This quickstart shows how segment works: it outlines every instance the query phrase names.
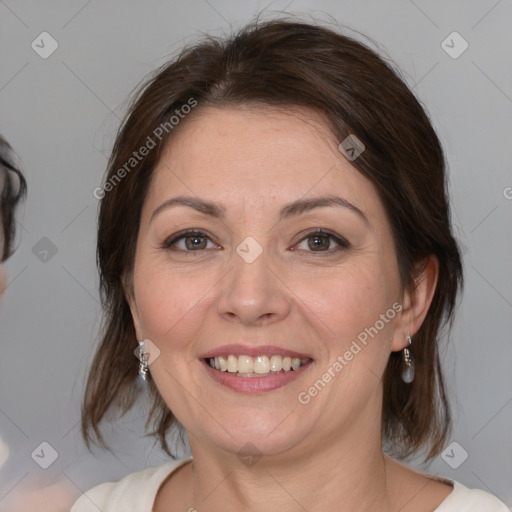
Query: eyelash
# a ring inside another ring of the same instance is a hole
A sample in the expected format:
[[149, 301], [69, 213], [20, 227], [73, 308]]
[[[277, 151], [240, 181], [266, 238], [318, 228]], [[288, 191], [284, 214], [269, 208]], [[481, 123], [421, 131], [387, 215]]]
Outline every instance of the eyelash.
[[[333, 249], [329, 249], [326, 251], [304, 251], [307, 253], [315, 254], [315, 256], [306, 256], [309, 257], [317, 257], [316, 254], [329, 256], [340, 251], [349, 249], [351, 245], [347, 240], [335, 234], [316, 227], [315, 229], [304, 234], [303, 238], [300, 239], [298, 243], [302, 242], [313, 236], [321, 236], [328, 237], [339, 245]], [[204, 231], [191, 229], [183, 231], [171, 236], [161, 244], [160, 248], [164, 250], [177, 250], [175, 249], [171, 249], [172, 245], [184, 238], [195, 236], [205, 238], [211, 241], [210, 237]], [[200, 249], [196, 251], [192, 250], [188, 250], [178, 249], [177, 251], [188, 253], [201, 252], [208, 249]]]

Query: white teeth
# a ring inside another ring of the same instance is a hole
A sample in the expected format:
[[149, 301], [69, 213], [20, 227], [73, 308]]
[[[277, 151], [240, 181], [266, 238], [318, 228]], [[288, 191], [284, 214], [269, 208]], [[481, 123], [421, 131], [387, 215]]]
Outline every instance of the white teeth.
[[270, 359], [270, 369], [271, 371], [278, 372], [282, 370], [283, 364], [283, 358], [280, 356], [273, 355]]
[[264, 355], [258, 356], [254, 358], [246, 355], [237, 356], [231, 354], [224, 356], [218, 356], [207, 360], [211, 367], [224, 372], [237, 373], [241, 376], [255, 376], [264, 375], [286, 371], [295, 371], [308, 362], [309, 358], [302, 359], [295, 357], [275, 355], [270, 356]]
[[268, 357], [266, 356], [259, 356], [255, 358], [254, 363], [254, 373], [263, 374], [267, 374], [270, 370], [270, 362]]
[[227, 361], [227, 371], [231, 373], [236, 373], [238, 370], [238, 361], [237, 357], [233, 355], [229, 355]]
[[240, 373], [253, 373], [254, 369], [254, 364], [253, 360], [254, 359], [249, 356], [244, 355], [240, 355], [238, 358], [238, 366], [237, 371]]

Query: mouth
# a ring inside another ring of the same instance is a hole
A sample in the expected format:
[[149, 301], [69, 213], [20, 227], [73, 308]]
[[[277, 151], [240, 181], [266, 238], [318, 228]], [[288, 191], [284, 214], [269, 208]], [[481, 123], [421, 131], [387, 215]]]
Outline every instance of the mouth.
[[203, 355], [200, 359], [209, 376], [216, 382], [235, 391], [248, 394], [268, 392], [282, 387], [296, 379], [314, 363], [313, 359], [307, 355], [271, 346], [252, 346], [231, 345], [222, 347]]

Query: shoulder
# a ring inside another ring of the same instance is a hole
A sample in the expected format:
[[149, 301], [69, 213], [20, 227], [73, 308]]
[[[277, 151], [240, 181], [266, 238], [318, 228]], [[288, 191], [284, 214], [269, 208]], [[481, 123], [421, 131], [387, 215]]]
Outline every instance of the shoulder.
[[70, 512], [105, 512], [139, 512], [143, 510], [151, 511], [158, 490], [164, 480], [174, 471], [191, 459], [182, 459], [164, 464], [160, 466], [148, 468], [128, 475], [116, 482], [108, 482], [97, 485], [83, 494], [74, 504]]
[[471, 489], [456, 481], [452, 481], [454, 489], [434, 512], [510, 512], [510, 509], [501, 501], [493, 495], [480, 489]]

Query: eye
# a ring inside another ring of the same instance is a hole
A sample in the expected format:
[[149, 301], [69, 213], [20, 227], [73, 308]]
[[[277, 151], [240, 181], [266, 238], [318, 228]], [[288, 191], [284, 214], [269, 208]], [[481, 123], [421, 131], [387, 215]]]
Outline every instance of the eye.
[[[331, 254], [342, 250], [350, 248], [350, 243], [342, 237], [329, 232], [324, 231], [321, 229], [316, 229], [316, 230], [307, 234], [296, 247], [300, 249], [308, 252], [327, 253]], [[332, 247], [334, 242], [335, 247]]]
[[[316, 230], [309, 233], [292, 249], [298, 248], [303, 251], [307, 252], [326, 253], [331, 254], [346, 249], [350, 248], [350, 243], [342, 237], [318, 228]], [[162, 249], [185, 252], [196, 252], [219, 247], [212, 242], [207, 233], [200, 230], [187, 230], [170, 236], [161, 246]]]
[[[162, 249], [167, 249], [186, 252], [194, 252], [218, 247], [213, 243], [205, 232], [198, 230], [187, 230], [173, 235], [167, 239], [162, 245]], [[212, 245], [208, 248], [208, 242]]]

